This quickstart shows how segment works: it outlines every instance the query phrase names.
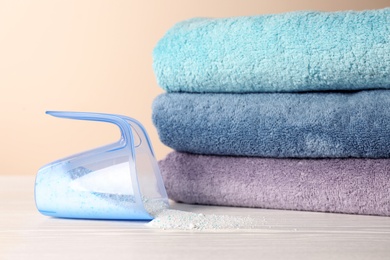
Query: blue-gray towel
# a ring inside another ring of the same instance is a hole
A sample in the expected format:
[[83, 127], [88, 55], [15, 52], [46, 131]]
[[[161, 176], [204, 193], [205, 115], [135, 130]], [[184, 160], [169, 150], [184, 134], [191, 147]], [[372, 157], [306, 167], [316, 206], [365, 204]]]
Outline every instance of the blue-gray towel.
[[337, 90], [390, 89], [390, 8], [376, 10], [327, 12], [304, 11], [269, 15], [212, 19], [204, 18], [197, 18], [178, 23], [160, 40], [154, 50], [154, 69], [159, 85], [169, 92], [287, 92]]
[[268, 93], [246, 94], [205, 94], [183, 93], [165, 93], [156, 98], [153, 105], [153, 121], [158, 131], [161, 141], [168, 146], [178, 151], [203, 154], [271, 157], [320, 158], [364, 157], [369, 158], [390, 158], [390, 90], [371, 90], [351, 93], [311, 93]]
[[208, 156], [184, 153], [172, 152], [163, 160], [159, 164], [168, 195], [171, 199], [187, 203], [281, 209], [331, 212], [390, 216], [390, 159], [284, 159], [249, 157]]

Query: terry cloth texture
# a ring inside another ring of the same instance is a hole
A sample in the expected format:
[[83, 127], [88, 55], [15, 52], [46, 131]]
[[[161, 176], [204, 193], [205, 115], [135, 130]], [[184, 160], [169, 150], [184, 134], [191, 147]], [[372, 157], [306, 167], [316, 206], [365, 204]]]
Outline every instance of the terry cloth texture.
[[390, 89], [390, 7], [381, 10], [325, 12], [304, 11], [270, 15], [213, 19], [199, 18], [188, 20], [177, 24], [160, 40], [154, 50], [154, 69], [159, 85], [169, 92], [287, 92], [337, 90]]
[[373, 90], [350, 93], [299, 93], [223, 94], [204, 94], [174, 93], [162, 94], [155, 99], [153, 106], [153, 121], [158, 131], [160, 139], [164, 144], [178, 151], [202, 154], [248, 156], [270, 157], [317, 158], [343, 158], [347, 157], [390, 158], [390, 90]]
[[159, 164], [168, 195], [173, 200], [186, 203], [230, 206], [253, 207], [262, 208], [361, 214], [390, 216], [390, 159], [286, 159], [243, 157], [232, 157], [195, 155], [186, 153], [172, 152], [163, 160]]

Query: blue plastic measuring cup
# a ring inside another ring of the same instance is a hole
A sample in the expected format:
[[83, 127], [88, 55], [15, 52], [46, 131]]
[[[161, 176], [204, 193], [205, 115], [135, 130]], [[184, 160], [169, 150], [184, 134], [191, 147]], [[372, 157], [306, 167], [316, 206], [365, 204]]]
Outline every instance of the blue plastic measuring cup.
[[47, 114], [57, 117], [64, 118], [105, 122], [117, 125], [121, 133], [121, 137], [117, 142], [67, 157], [48, 164], [40, 168], [36, 176], [35, 189], [35, 200], [37, 208], [42, 214], [55, 217], [97, 219], [112, 219], [149, 220], [153, 219], [152, 211], [169, 207], [167, 195], [150, 140], [145, 129], [140, 122], [132, 118], [120, 115], [97, 113], [48, 111]]

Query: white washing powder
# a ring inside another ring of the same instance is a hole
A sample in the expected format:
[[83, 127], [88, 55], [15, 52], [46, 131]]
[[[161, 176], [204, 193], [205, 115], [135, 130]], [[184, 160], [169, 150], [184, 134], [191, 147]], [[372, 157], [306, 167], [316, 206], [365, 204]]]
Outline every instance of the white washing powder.
[[243, 217], [223, 215], [218, 215], [212, 214], [208, 215], [200, 213], [195, 213], [169, 209], [166, 209], [155, 215], [155, 219], [148, 223], [147, 225], [153, 227], [168, 230], [195, 230], [200, 231], [221, 230], [244, 229], [252, 229], [262, 227], [265, 225], [265, 220], [261, 221], [255, 219], [250, 217]]
[[167, 209], [163, 204], [155, 203], [151, 203], [147, 200], [144, 200], [145, 209], [155, 218], [147, 224], [147, 226], [167, 230], [182, 230], [205, 231], [225, 230], [248, 229], [253, 229], [263, 227], [267, 224], [265, 218], [261, 220], [248, 217], [223, 215], [207, 214], [189, 212], [171, 209]]

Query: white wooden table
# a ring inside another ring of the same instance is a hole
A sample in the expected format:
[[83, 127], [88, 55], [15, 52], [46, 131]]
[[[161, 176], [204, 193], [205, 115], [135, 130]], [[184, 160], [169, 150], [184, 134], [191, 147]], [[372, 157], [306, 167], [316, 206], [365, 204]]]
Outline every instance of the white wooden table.
[[0, 179], [0, 259], [135, 259], [139, 260], [152, 259], [235, 259], [371, 259], [390, 259], [390, 217], [381, 217], [271, 210], [219, 207], [196, 206], [183, 204], [171, 204], [174, 209], [205, 213], [232, 215], [249, 215], [266, 220], [267, 224], [263, 228], [247, 231], [227, 231], [209, 232], [175, 231], [158, 230], [145, 226], [145, 222], [73, 220], [52, 218], [41, 215], [35, 208], [33, 191], [35, 178], [26, 176], [8, 177], [3, 175]]

